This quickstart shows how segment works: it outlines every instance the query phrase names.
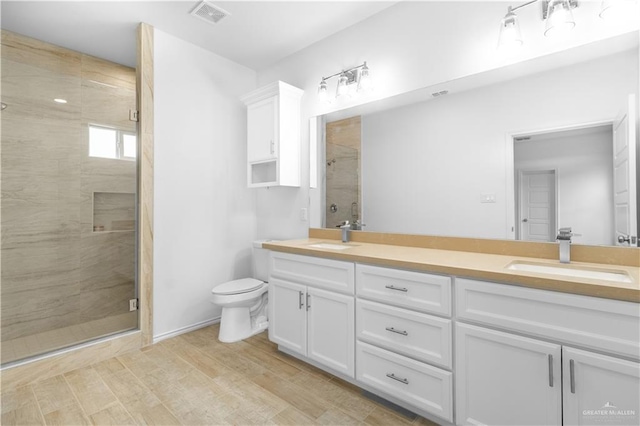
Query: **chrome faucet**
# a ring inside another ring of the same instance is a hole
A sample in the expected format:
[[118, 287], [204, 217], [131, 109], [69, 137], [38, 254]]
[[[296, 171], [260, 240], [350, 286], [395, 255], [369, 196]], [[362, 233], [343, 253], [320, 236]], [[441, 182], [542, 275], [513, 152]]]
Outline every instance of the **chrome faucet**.
[[336, 226], [342, 230], [342, 242], [344, 243], [349, 242], [349, 232], [351, 228], [352, 225], [348, 221], [344, 221], [339, 225]]
[[573, 235], [571, 227], [565, 227], [559, 229], [558, 234], [556, 238], [559, 242], [559, 259], [560, 263], [570, 263], [570, 249], [571, 239]]

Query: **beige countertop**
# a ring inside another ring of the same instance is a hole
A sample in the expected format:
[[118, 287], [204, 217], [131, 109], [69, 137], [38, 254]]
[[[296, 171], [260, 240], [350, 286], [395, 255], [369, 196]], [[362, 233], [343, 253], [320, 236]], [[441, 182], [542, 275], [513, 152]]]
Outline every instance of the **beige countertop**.
[[[263, 247], [275, 251], [400, 268], [472, 278], [528, 287], [640, 303], [640, 268], [620, 265], [604, 265], [592, 263], [574, 262], [566, 266], [555, 260], [527, 257], [480, 253], [358, 242], [345, 243], [350, 247], [343, 250], [316, 248], [309, 245], [320, 243], [344, 244], [337, 240], [309, 238], [305, 239], [263, 243]], [[578, 268], [626, 273], [631, 279], [631, 283], [609, 281], [512, 270], [505, 268], [513, 262], [531, 263], [572, 268]]]

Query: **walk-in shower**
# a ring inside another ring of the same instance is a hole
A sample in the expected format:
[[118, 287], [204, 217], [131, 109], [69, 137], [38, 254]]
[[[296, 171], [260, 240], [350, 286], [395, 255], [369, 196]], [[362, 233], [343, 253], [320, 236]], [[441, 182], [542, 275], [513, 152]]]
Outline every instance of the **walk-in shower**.
[[136, 283], [137, 137], [133, 111], [136, 107], [136, 77], [134, 69], [2, 30], [1, 185], [1, 360], [3, 366], [46, 353], [138, 327], [138, 317], [135, 309]]
[[360, 173], [361, 151], [361, 120], [360, 116], [348, 118], [326, 123], [326, 182], [326, 220], [325, 227], [334, 228], [347, 221], [354, 224], [361, 220], [361, 178]]

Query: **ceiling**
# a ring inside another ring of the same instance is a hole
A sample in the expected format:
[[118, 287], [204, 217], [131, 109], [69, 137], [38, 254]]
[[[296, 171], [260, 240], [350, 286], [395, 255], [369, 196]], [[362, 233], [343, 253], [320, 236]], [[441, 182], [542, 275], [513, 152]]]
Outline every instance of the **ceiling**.
[[2, 28], [64, 47], [134, 67], [136, 60], [136, 27], [141, 21], [150, 24], [158, 29], [192, 43], [249, 68], [259, 71], [298, 51], [369, 17], [393, 5], [397, 1], [214, 1], [209, 2], [231, 14], [215, 24], [210, 24], [189, 14], [199, 2], [195, 0], [185, 1], [11, 1], [4, 0], [0, 2]]

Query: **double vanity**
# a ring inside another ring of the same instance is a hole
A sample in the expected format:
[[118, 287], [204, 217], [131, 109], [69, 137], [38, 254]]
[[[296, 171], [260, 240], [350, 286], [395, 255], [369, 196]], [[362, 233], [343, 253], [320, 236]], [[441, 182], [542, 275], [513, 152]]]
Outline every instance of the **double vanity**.
[[386, 244], [358, 241], [344, 243], [320, 233], [309, 239], [267, 243], [263, 246], [270, 249], [269, 337], [282, 350], [400, 406], [444, 424], [472, 424], [503, 425], [638, 424], [640, 420], [640, 279], [638, 266], [574, 263], [562, 266], [557, 260], [436, 248], [424, 248], [417, 244]]

